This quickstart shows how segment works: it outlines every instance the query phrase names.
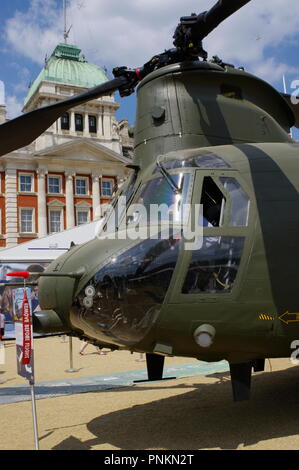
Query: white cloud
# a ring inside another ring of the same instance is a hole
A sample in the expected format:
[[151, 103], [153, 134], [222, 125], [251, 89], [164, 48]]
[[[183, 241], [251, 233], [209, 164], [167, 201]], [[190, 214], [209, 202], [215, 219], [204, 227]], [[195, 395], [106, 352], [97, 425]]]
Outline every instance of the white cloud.
[[9, 66], [14, 72], [14, 76], [15, 78], [14, 82], [10, 84], [13, 93], [18, 94], [23, 93], [23, 94], [27, 93], [30, 81], [31, 75], [31, 74], [30, 70], [26, 67], [22, 66], [15, 62], [11, 62]]
[[14, 96], [7, 96], [6, 101], [7, 110], [8, 118], [11, 119], [12, 119], [20, 115], [23, 106], [23, 102], [18, 100], [18, 98], [17, 97], [13, 95]]
[[[116, 65], [139, 66], [148, 60], [151, 56], [172, 46], [172, 35], [180, 16], [209, 9], [216, 0], [186, 0], [182, 3], [169, 0], [69, 0], [68, 23], [72, 25], [70, 36], [70, 42], [76, 43], [82, 50], [89, 61], [111, 68]], [[244, 65], [251, 71], [262, 73], [264, 79], [273, 78], [273, 65], [277, 77], [282, 70], [286, 73], [289, 69], [287, 64], [283, 64], [269, 54], [269, 47], [279, 47], [291, 41], [296, 41], [299, 28], [299, 4], [294, 0], [253, 0], [249, 4], [217, 28], [205, 42], [205, 47], [211, 55], [217, 54], [226, 61]], [[17, 51], [42, 65], [46, 53], [51, 53], [57, 43], [63, 40], [63, 19], [62, 10], [58, 11], [56, 0], [31, 0], [30, 9], [24, 13], [16, 13], [14, 17], [8, 20], [5, 28], [7, 42]]]
[[293, 67], [287, 64], [283, 63], [278, 63], [274, 58], [270, 58], [256, 64], [254, 72], [257, 76], [269, 81], [277, 81], [282, 80], [283, 75], [290, 74], [299, 74], [299, 67]]
[[55, 0], [48, 0], [45, 2], [42, 0], [31, 0], [30, 7], [26, 13], [17, 11], [13, 17], [7, 20], [5, 27], [5, 38], [8, 43], [12, 47], [18, 52], [36, 62], [41, 63], [44, 59], [46, 52], [52, 49], [57, 44], [59, 32], [59, 14], [55, 8], [56, 4]]
[[5, 104], [5, 87], [4, 82], [0, 80], [0, 106], [6, 105]]

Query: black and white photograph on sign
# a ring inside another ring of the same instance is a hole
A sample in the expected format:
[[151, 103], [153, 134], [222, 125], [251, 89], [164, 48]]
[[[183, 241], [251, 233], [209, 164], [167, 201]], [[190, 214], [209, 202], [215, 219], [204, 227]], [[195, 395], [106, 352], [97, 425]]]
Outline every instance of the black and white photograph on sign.
[[30, 363], [26, 365], [22, 363], [23, 353], [23, 346], [18, 344], [16, 344], [17, 366], [17, 371], [18, 375], [24, 378], [30, 382], [30, 383], [34, 382], [34, 352], [32, 348], [31, 350], [31, 356]]
[[[15, 338], [15, 324], [21, 317], [21, 312], [18, 306], [14, 305], [13, 293], [14, 289], [13, 287], [2, 285], [0, 288], [0, 307], [5, 318], [5, 322], [6, 326], [5, 330], [4, 339], [11, 339]], [[44, 272], [49, 263], [14, 263], [0, 264], [0, 282], [14, 282], [21, 283], [20, 278], [12, 278], [7, 276], [7, 273], [12, 272], [17, 272], [28, 271], [33, 273]], [[40, 310], [38, 298], [38, 286], [31, 286], [30, 291], [31, 307], [33, 312]], [[37, 279], [32, 276], [28, 280], [28, 281]]]

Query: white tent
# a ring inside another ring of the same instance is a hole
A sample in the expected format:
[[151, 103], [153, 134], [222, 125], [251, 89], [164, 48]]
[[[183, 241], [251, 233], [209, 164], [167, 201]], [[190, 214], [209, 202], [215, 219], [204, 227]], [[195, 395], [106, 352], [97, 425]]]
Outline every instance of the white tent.
[[[14, 312], [12, 292], [14, 289], [5, 290], [5, 283], [12, 281], [6, 277], [7, 272], [18, 271], [25, 271], [31, 268], [36, 272], [36, 266], [40, 267], [43, 271], [48, 264], [62, 254], [68, 251], [72, 242], [77, 245], [87, 242], [93, 239], [100, 230], [103, 223], [103, 219], [89, 223], [61, 232], [20, 244], [14, 247], [0, 250], [0, 271], [1, 293], [0, 295], [2, 307], [6, 316], [7, 321], [4, 339], [15, 339], [14, 322]], [[5, 298], [4, 291], [7, 293]]]
[[74, 228], [70, 229], [41, 238], [20, 244], [11, 248], [7, 248], [0, 251], [0, 264], [15, 263], [49, 262], [55, 259], [67, 251], [68, 251], [72, 242], [76, 245], [84, 243], [94, 238], [98, 232], [103, 220], [96, 221], [78, 226]]

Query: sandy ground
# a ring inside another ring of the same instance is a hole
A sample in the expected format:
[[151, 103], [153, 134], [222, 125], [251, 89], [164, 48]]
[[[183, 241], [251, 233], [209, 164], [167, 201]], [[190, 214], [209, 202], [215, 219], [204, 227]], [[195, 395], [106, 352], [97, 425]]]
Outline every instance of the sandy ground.
[[[201, 449], [299, 449], [299, 370], [286, 359], [267, 361], [266, 372], [253, 375], [251, 402], [232, 403], [229, 375], [225, 373], [206, 377], [190, 377], [177, 380], [143, 384], [136, 386], [48, 399], [37, 400], [37, 408], [40, 445], [41, 450], [77, 450], [180, 449], [192, 450]], [[78, 377], [99, 375], [144, 368], [144, 362], [137, 362], [139, 355], [126, 352], [114, 352], [104, 356], [97, 355], [94, 347], [88, 346], [85, 356], [78, 356], [79, 341], [74, 340], [74, 366], [80, 370], [72, 375], [64, 371], [69, 367], [68, 350], [69, 346], [58, 337], [35, 340], [36, 382]], [[1, 406], [0, 449], [30, 449], [34, 447], [32, 424], [31, 406], [30, 401]], [[0, 365], [0, 380], [6, 381], [1, 387], [27, 383], [16, 372], [15, 344], [11, 342], [6, 345], [6, 365]], [[166, 358], [166, 365], [190, 362], [195, 360], [182, 358]]]

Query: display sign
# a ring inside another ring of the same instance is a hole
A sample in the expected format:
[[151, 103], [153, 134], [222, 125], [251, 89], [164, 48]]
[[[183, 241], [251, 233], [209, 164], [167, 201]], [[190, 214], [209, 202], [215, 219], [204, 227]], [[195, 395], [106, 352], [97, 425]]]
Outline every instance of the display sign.
[[22, 307], [22, 313], [23, 335], [23, 345], [22, 364], [26, 365], [30, 364], [32, 347], [32, 331], [31, 318], [30, 307], [27, 295], [24, 289], [24, 297]]
[[24, 278], [24, 288], [13, 289], [12, 293], [13, 303], [13, 311], [15, 319], [16, 344], [17, 352], [17, 368], [18, 374], [29, 381], [31, 391], [32, 409], [33, 424], [34, 428], [35, 446], [36, 450], [39, 450], [38, 431], [36, 409], [36, 403], [34, 385], [34, 368], [33, 345], [32, 311], [31, 288], [26, 288], [25, 281], [29, 276], [25, 273], [19, 272], [11, 273], [8, 274]]
[[34, 382], [34, 371], [33, 348], [32, 312], [31, 299], [31, 288], [18, 288], [12, 290], [13, 304], [13, 310], [15, 321], [16, 347], [17, 349], [17, 370], [18, 374], [26, 379], [31, 383]]
[[[16, 288], [9, 286], [9, 283], [14, 282], [22, 282], [19, 277], [8, 277], [9, 272], [14, 272], [15, 276], [19, 272], [28, 271], [34, 273], [42, 273], [48, 265], [49, 263], [32, 264], [24, 263], [9, 263], [5, 264], [0, 264], [0, 306], [5, 316], [6, 324], [4, 340], [10, 339], [14, 339], [16, 335], [15, 332], [15, 325], [21, 315], [21, 310], [15, 310], [14, 305], [13, 292]], [[30, 288], [30, 294], [27, 298], [31, 300], [31, 306], [32, 312], [40, 310], [38, 295], [38, 286], [34, 286]], [[33, 335], [37, 337], [41, 335], [37, 334]], [[36, 281], [36, 278], [33, 278], [32, 280]]]

